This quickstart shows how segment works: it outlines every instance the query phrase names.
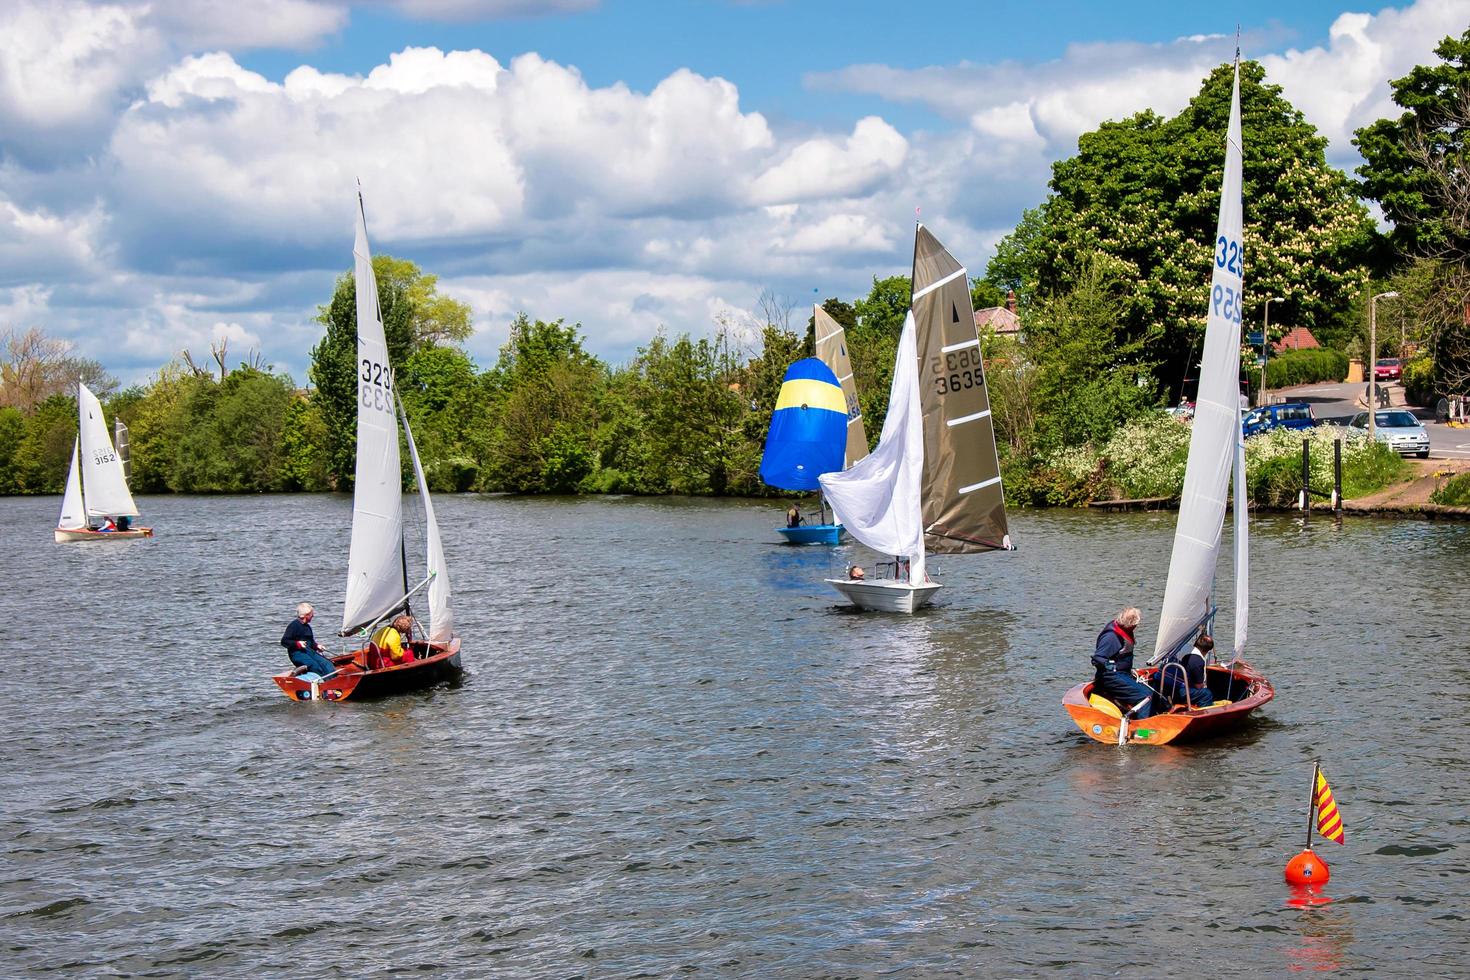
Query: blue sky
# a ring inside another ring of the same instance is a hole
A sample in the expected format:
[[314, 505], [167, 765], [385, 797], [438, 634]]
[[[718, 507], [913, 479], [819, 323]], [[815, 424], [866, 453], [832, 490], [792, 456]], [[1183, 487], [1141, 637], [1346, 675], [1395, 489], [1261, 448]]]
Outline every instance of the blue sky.
[[515, 313], [583, 322], [589, 347], [616, 363], [657, 331], [707, 333], [720, 322], [745, 331], [763, 290], [804, 305], [813, 297], [864, 295], [872, 278], [905, 271], [914, 208], [976, 275], [1024, 208], [1041, 202], [1051, 162], [1074, 152], [1078, 134], [1141, 109], [1177, 112], [1213, 66], [1229, 58], [1238, 22], [1244, 48], [1329, 140], [1329, 159], [1353, 167], [1352, 130], [1392, 111], [1386, 81], [1431, 58], [1433, 44], [1470, 23], [1470, 0], [1425, 0], [1361, 7], [1323, 2], [1198, 5], [1171, 3], [840, 3], [827, 0], [365, 0], [6, 0], [0, 21], [0, 330], [38, 327], [67, 338], [127, 382], [142, 380], [185, 348], [199, 356], [222, 337], [241, 356], [254, 349], [301, 380], [319, 329], [312, 316], [350, 260], [353, 180], [362, 179], [375, 249], [414, 259], [475, 311], [471, 354], [490, 365]]

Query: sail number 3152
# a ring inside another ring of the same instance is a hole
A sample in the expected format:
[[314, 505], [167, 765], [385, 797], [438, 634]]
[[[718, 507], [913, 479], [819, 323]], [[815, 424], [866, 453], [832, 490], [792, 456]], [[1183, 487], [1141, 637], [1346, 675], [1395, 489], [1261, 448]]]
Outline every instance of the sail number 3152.
[[382, 411], [391, 411], [392, 405], [391, 397], [392, 387], [391, 373], [387, 367], [364, 357], [361, 361], [360, 383], [360, 399], [363, 407], [372, 408]]

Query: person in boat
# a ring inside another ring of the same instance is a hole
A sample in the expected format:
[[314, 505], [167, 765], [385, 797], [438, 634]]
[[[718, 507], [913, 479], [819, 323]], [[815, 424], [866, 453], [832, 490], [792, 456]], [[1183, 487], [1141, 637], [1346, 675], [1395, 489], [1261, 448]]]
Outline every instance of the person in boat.
[[314, 615], [314, 609], [309, 603], [303, 602], [297, 606], [297, 617], [288, 625], [280, 642], [287, 651], [289, 659], [298, 667], [325, 677], [335, 671], [333, 663], [323, 655], [322, 649], [315, 639], [310, 623]]
[[801, 526], [802, 522], [802, 517], [799, 508], [796, 504], [792, 504], [786, 513], [787, 525], [788, 528], [795, 528]]
[[120, 532], [125, 532], [130, 530], [131, 518], [128, 516], [121, 516], [115, 521], [116, 530]]
[[1201, 633], [1189, 651], [1168, 660], [1160, 670], [1160, 688], [1162, 695], [1175, 705], [1188, 705], [1194, 708], [1208, 707], [1214, 703], [1214, 696], [1207, 685], [1206, 674], [1207, 659], [1214, 646], [1214, 641], [1209, 635]]
[[851, 565], [848, 570], [849, 579], [853, 581], [863, 581], [865, 578], [865, 571], [860, 565]]
[[1135, 631], [1141, 620], [1141, 613], [1136, 607], [1127, 607], [1098, 634], [1092, 659], [1095, 670], [1093, 690], [1116, 704], [1134, 719], [1148, 718], [1153, 712], [1157, 703], [1162, 708], [1163, 702], [1151, 688], [1136, 678], [1133, 668]]
[[404, 614], [397, 617], [388, 625], [383, 626], [372, 635], [371, 642], [376, 648], [381, 657], [392, 664], [398, 664], [414, 659], [411, 644], [412, 637], [413, 619], [410, 615]]
[[95, 530], [99, 532], [104, 532], [108, 533], [117, 531], [117, 526], [111, 517], [104, 517], [102, 522]]

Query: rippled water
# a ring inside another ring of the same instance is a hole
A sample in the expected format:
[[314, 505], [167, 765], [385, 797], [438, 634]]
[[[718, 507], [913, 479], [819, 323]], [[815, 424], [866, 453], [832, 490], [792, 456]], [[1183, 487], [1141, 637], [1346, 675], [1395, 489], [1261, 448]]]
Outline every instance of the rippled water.
[[[0, 776], [0, 974], [366, 975], [397, 969], [468, 976], [769, 976], [1219, 972], [1276, 975], [1288, 969], [1460, 973], [1469, 954], [1465, 722], [1470, 693], [1463, 614], [1470, 591], [1470, 525], [1267, 517], [1254, 524], [1252, 660], [1274, 680], [1279, 696], [1239, 735], [1198, 746], [1116, 749], [1085, 740], [1059, 707], [1063, 689], [1085, 676], [1092, 636], [1125, 601], [1143, 606], [1148, 646], [1166, 571], [1174, 515], [1018, 514], [1012, 524], [1019, 553], [937, 561], [941, 605], [911, 618], [847, 613], [819, 580], [862, 549], [787, 548], [776, 543], [777, 505], [669, 500], [449, 498], [439, 501], [469, 676], [462, 686], [373, 704], [291, 704], [267, 678], [285, 661], [276, 641], [299, 599], [316, 601], [325, 627], [339, 616], [350, 504], [345, 497], [150, 498], [143, 507], [160, 536], [140, 543], [53, 546], [56, 500], [2, 500], [0, 534], [14, 598], [5, 659], [6, 763]], [[1311, 763], [1320, 754], [1346, 820], [1348, 846], [1321, 845], [1334, 871], [1325, 908], [1288, 909], [1280, 868], [1303, 843]]]

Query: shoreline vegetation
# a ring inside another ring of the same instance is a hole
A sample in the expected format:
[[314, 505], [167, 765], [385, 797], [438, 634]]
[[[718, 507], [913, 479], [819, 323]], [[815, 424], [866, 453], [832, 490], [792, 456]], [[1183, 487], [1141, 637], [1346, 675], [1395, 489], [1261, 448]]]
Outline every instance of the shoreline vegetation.
[[[1169, 119], [1147, 110], [1081, 135], [1075, 156], [1054, 162], [1046, 199], [1023, 213], [972, 287], [1007, 499], [1013, 506], [1080, 506], [1105, 499], [1177, 497], [1188, 451], [1189, 423], [1164, 409], [1192, 397], [1205, 319], [1232, 66], [1212, 69], [1188, 104]], [[763, 441], [785, 369], [814, 346], [808, 309], [767, 289], [753, 314], [719, 316], [713, 335], [661, 328], [623, 364], [610, 364], [586, 349], [583, 325], [517, 315], [495, 365], [481, 370], [462, 346], [473, 332], [470, 307], [440, 292], [437, 278], [404, 258], [373, 257], [394, 385], [410, 418], [431, 491], [722, 496], [792, 499], [758, 480]], [[1437, 45], [1437, 60], [1389, 83], [1403, 115], [1358, 130], [1358, 181], [1326, 162], [1326, 142], [1253, 61], [1240, 64], [1244, 147], [1244, 247], [1252, 287], [1237, 315], [1244, 339], [1269, 316], [1270, 332], [1242, 345], [1243, 386], [1259, 384], [1259, 345], [1308, 332], [1320, 348], [1273, 353], [1267, 360], [1267, 388], [1344, 378], [1348, 361], [1403, 355], [1405, 390], [1421, 404], [1470, 387], [1470, 201], [1464, 121], [1470, 119], [1470, 32]], [[358, 382], [354, 281], [348, 271], [315, 318], [322, 330], [303, 386], [253, 353], [235, 367], [222, 341], [202, 365], [186, 350], [143, 385], [120, 389], [97, 362], [35, 328], [0, 332], [0, 495], [60, 493], [76, 435], [75, 383], [80, 376], [130, 432], [132, 489], [141, 494], [347, 491], [352, 488]], [[874, 277], [868, 295], [820, 304], [845, 330], [862, 412], [868, 420], [884, 419], [896, 346], [911, 293], [907, 276]], [[1363, 498], [1410, 480], [1415, 469], [1385, 447], [1348, 430], [1320, 427], [1308, 433], [1313, 496], [1331, 491], [1333, 439], [1342, 439], [1344, 497]], [[1273, 432], [1247, 440], [1248, 496], [1258, 508], [1291, 507], [1300, 491], [1302, 432]], [[1434, 506], [1470, 505], [1470, 479], [1456, 479], [1435, 490]], [[1394, 225], [1382, 233], [1363, 200], [1376, 201]], [[1369, 311], [1376, 312], [1378, 350], [1369, 351]]]

